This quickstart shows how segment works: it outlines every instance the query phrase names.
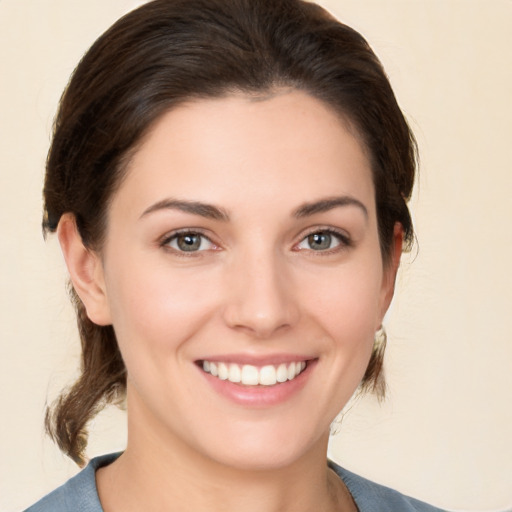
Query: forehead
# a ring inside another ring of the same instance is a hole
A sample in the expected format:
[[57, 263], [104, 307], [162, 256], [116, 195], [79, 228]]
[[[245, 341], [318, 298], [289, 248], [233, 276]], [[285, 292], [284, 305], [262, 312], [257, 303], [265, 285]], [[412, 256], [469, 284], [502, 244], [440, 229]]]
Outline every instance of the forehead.
[[286, 90], [271, 96], [259, 97], [237, 94], [215, 99], [201, 99], [184, 103], [163, 115], [150, 130], [130, 162], [125, 179], [117, 195], [128, 195], [132, 205], [138, 208], [146, 208], [150, 203], [169, 196], [218, 203], [226, 207], [243, 206], [250, 200], [264, 204], [274, 201], [284, 204], [306, 202], [316, 196], [324, 197], [342, 194], [355, 195], [371, 203], [373, 199], [373, 183], [369, 162], [364, 147], [346, 120], [326, 104], [303, 92]]

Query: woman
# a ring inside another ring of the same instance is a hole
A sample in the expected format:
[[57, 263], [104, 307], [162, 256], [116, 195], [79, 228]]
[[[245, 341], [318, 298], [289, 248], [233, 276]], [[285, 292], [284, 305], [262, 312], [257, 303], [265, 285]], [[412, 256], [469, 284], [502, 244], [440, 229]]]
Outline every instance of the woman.
[[376, 342], [392, 295], [401, 252], [412, 239], [412, 227], [407, 205], [414, 179], [416, 145], [379, 62], [363, 38], [314, 4], [293, 0], [155, 0], [123, 17], [94, 44], [77, 68], [62, 99], [47, 164], [44, 230], [57, 232], [70, 275], [82, 345], [82, 374], [71, 390], [62, 396], [47, 418], [47, 428], [63, 451], [83, 466], [88, 422], [105, 403], [127, 399], [128, 437], [126, 451], [92, 460], [82, 473], [29, 509], [33, 511], [200, 510], [437, 510], [325, 462], [330, 423], [358, 388], [382, 394], [383, 344]]

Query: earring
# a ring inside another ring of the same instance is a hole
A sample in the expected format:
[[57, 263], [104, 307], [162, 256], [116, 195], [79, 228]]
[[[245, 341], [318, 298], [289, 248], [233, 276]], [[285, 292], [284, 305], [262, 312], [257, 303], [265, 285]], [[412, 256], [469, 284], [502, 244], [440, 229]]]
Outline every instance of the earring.
[[365, 375], [366, 382], [360, 385], [359, 389], [335, 418], [330, 425], [330, 436], [336, 436], [341, 430], [342, 422], [345, 414], [349, 411], [358, 399], [363, 395], [365, 391], [370, 390], [377, 393], [377, 397], [383, 398], [385, 393], [385, 383], [382, 370], [382, 362], [387, 342], [387, 335], [384, 327], [382, 324], [374, 334], [374, 341], [370, 363]]
[[386, 392], [386, 385], [384, 376], [383, 365], [384, 355], [387, 343], [387, 335], [383, 326], [381, 325], [374, 335], [374, 342], [371, 359], [365, 375], [365, 381], [362, 387], [362, 391], [371, 391], [377, 398], [380, 401], [384, 399]]
[[383, 325], [382, 324], [376, 332], [374, 337], [374, 341], [373, 352], [376, 353], [383, 352], [386, 347], [387, 341], [387, 334]]

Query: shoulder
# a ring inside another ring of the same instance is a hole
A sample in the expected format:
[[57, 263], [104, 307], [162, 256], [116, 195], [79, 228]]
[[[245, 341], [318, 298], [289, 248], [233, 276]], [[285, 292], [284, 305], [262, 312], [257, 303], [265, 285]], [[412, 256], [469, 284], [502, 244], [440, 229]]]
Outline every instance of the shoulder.
[[109, 464], [117, 458], [120, 454], [110, 454], [92, 459], [86, 467], [82, 471], [55, 490], [24, 511], [27, 512], [103, 512], [99, 499], [96, 486], [95, 474], [97, 469], [101, 467]]
[[352, 495], [357, 505], [360, 512], [444, 512], [443, 510], [410, 497], [405, 496], [397, 491], [373, 482], [357, 475], [329, 461], [329, 465], [338, 475], [343, 481]]

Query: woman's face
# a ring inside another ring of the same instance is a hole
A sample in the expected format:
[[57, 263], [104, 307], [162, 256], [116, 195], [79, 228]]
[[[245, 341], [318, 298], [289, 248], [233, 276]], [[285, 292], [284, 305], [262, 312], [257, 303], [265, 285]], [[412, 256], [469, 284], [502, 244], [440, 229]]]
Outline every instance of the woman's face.
[[159, 446], [237, 467], [264, 468], [283, 466], [318, 449], [324, 451], [331, 421], [353, 393], [365, 372], [376, 331], [391, 299], [395, 268], [383, 268], [379, 244], [373, 184], [369, 162], [359, 141], [330, 108], [303, 92], [285, 91], [272, 97], [254, 98], [242, 95], [186, 103], [163, 116], [144, 140], [110, 206], [106, 242], [101, 255], [99, 278], [104, 293], [103, 314], [113, 324], [128, 373], [129, 440], [154, 439]]

